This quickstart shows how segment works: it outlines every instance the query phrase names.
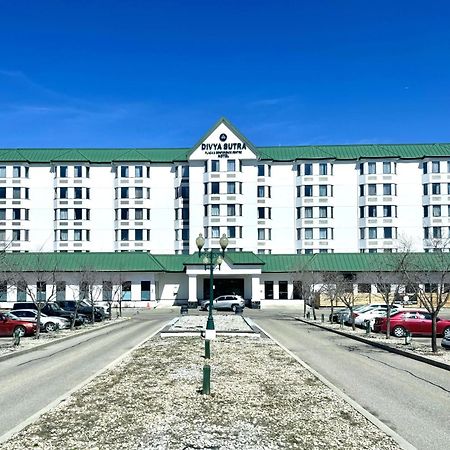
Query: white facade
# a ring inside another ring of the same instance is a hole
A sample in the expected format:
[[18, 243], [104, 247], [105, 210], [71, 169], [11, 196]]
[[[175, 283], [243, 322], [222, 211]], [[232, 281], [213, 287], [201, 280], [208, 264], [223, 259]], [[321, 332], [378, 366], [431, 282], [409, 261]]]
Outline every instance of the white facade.
[[412, 241], [416, 251], [428, 250], [435, 240], [448, 240], [450, 221], [450, 155], [434, 157], [404, 158], [393, 157], [390, 151], [376, 157], [340, 158], [304, 158], [300, 153], [291, 159], [278, 160], [250, 143], [225, 120], [221, 120], [185, 157], [177, 160], [144, 158], [138, 161], [128, 160], [124, 151], [121, 160], [82, 160], [67, 150], [66, 157], [36, 162], [31, 159], [15, 161], [9, 157], [0, 162], [0, 239], [8, 251], [48, 251], [69, 252], [146, 251], [158, 254], [191, 253], [196, 250], [195, 239], [200, 232], [206, 237], [206, 247], [218, 248], [220, 235], [229, 236], [229, 251], [249, 251], [268, 254], [334, 252], [368, 252], [395, 251], [405, 240]]

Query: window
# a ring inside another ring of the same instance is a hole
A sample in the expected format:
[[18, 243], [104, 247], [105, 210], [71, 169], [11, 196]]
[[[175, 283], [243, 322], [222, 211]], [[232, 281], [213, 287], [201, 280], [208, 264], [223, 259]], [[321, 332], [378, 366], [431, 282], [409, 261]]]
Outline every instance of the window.
[[6, 218], [6, 209], [2, 208], [1, 210], [0, 208], [0, 220], [5, 220]]
[[392, 231], [392, 227], [384, 227], [384, 239], [392, 239], [393, 236]]
[[120, 210], [120, 219], [123, 220], [129, 220], [129, 209], [127, 208], [123, 208], [121, 209]]
[[142, 241], [143, 239], [143, 229], [135, 229], [135, 241]]
[[121, 197], [119, 198], [125, 199], [129, 198], [129, 188], [127, 187], [121, 187], [120, 189]]
[[368, 194], [369, 196], [373, 196], [377, 195], [377, 185], [375, 184], [368, 184]]
[[319, 185], [319, 196], [327, 196], [327, 185]]
[[265, 217], [265, 208], [263, 207], [258, 207], [257, 212], [258, 210], [258, 219], [264, 219]]
[[126, 281], [121, 284], [122, 295], [122, 300], [127, 301], [127, 300], [131, 300], [131, 281]]
[[361, 240], [365, 239], [365, 229], [363, 228], [361, 228], [359, 229], [360, 233], [360, 238]]
[[364, 173], [364, 164], [362, 163], [361, 162], [359, 166], [360, 174], [361, 175], [365, 174]]
[[236, 227], [234, 226], [228, 226], [227, 229], [227, 236], [230, 238], [236, 238]]
[[383, 174], [391, 174], [391, 162], [383, 162]]
[[376, 174], [376, 163], [374, 162], [369, 162], [368, 165], [368, 174]]
[[429, 185], [425, 184], [423, 186], [423, 195], [426, 196], [428, 195], [428, 186]]
[[128, 178], [129, 176], [129, 167], [127, 166], [121, 166], [120, 171], [121, 177], [124, 178]]
[[189, 208], [187, 207], [185, 207], [181, 209], [181, 216], [182, 220], [189, 220]]
[[67, 241], [68, 239], [68, 230], [60, 230], [60, 241]]
[[308, 163], [307, 162], [304, 166], [304, 175], [312, 175], [313, 173], [313, 169], [312, 164]]
[[438, 161], [432, 161], [432, 173], [440, 173], [440, 162]]
[[264, 293], [265, 299], [273, 299], [273, 288], [274, 282], [272, 281], [265, 281], [264, 284]]
[[82, 220], [82, 209], [80, 208], [75, 208], [74, 211], [74, 220]]
[[441, 215], [441, 206], [439, 205], [433, 205], [432, 211], [433, 217], [440, 217]]
[[440, 183], [432, 183], [432, 194], [435, 195], [439, 195], [441, 194]]
[[258, 165], [257, 168], [257, 174], [260, 178], [261, 177], [265, 175], [264, 165]]
[[307, 239], [313, 239], [313, 229], [311, 228], [305, 228], [304, 231], [304, 238]]
[[20, 188], [18, 187], [13, 187], [13, 199], [18, 199], [22, 198], [20, 196]]
[[389, 184], [383, 184], [383, 195], [388, 195], [388, 196], [392, 195], [392, 191], [391, 186], [393, 185]]
[[392, 206], [388, 205], [383, 205], [383, 217], [392, 217]]
[[257, 197], [260, 198], [264, 197], [264, 186], [257, 186]]
[[149, 301], [150, 299], [150, 292], [151, 282], [149, 281], [141, 281], [141, 301]]
[[122, 229], [121, 232], [121, 241], [128, 241], [129, 239], [129, 230], [127, 229]]
[[13, 177], [16, 178], [20, 178], [21, 174], [21, 167], [19, 166], [13, 166]]
[[82, 197], [82, 189], [81, 187], [78, 187], [74, 188], [74, 198], [77, 199], [81, 199]]
[[82, 239], [82, 230], [78, 229], [75, 229], [74, 232], [74, 241], [81, 241]]
[[364, 196], [364, 185], [359, 185], [359, 189], [360, 193], [359, 194], [360, 196]]
[[74, 177], [79, 178], [83, 177], [82, 176], [82, 166], [76, 165], [78, 166], [74, 166]]
[[0, 230], [0, 241], [5, 241], [6, 239], [6, 231], [4, 230]]
[[6, 197], [6, 188], [2, 187], [0, 187], [0, 197], [1, 199], [5, 199]]
[[211, 215], [214, 216], [219, 216], [220, 214], [220, 206], [217, 204], [212, 204], [211, 207]]
[[327, 218], [328, 216], [327, 207], [319, 207], [319, 218]]
[[220, 190], [219, 189], [219, 182], [212, 182], [211, 185], [211, 194], [219, 194]]
[[236, 189], [235, 182], [227, 182], [227, 194], [234, 194], [236, 193]]
[[368, 217], [377, 217], [377, 207], [375, 206], [368, 206]]
[[236, 161], [231, 159], [227, 160], [227, 171], [230, 172], [235, 172], [236, 170]]
[[22, 302], [27, 301], [27, 284], [24, 282], [22, 281], [17, 283], [17, 296], [16, 298], [18, 302]]
[[265, 229], [263, 228], [258, 228], [258, 240], [264, 240], [265, 238]]
[[[184, 178], [188, 178], [189, 176], [189, 166], [185, 165], [183, 166], [182, 167], [182, 171], [181, 176]], [[149, 167], [147, 167], [147, 177], [149, 177]]]
[[112, 300], [112, 282], [110, 281], [103, 281], [102, 286], [102, 300], [108, 302]]
[[442, 237], [441, 227], [433, 227], [432, 230], [433, 234], [433, 238], [436, 239], [441, 239]]
[[36, 287], [37, 288], [36, 295], [37, 293], [36, 298], [38, 302], [45, 302], [46, 300], [46, 282], [42, 281], [38, 281]]
[[377, 228], [375, 227], [369, 227], [368, 230], [368, 238], [371, 239], [377, 239]]
[[[186, 240], [185, 241], [189, 240], [189, 229], [182, 229], [181, 232], [182, 232], [181, 234], [182, 240]], [[148, 239], [146, 240], [149, 240], [149, 236]]]
[[21, 210], [18, 208], [14, 208], [12, 211], [12, 220], [20, 220], [21, 214]]
[[211, 172], [218, 172], [219, 170], [219, 160], [211, 160]]
[[428, 169], [427, 164], [425, 161], [423, 164], [423, 173], [426, 174], [428, 173]]
[[142, 199], [143, 197], [143, 188], [141, 187], [136, 187], [135, 190], [135, 198], [138, 199]]
[[313, 195], [313, 189], [312, 185], [305, 185], [304, 188], [304, 196], [307, 197], [312, 197]]
[[218, 226], [215, 226], [211, 227], [211, 237], [214, 238], [219, 238], [220, 236], [220, 228]]
[[326, 228], [319, 228], [319, 239], [328, 239], [328, 229]]
[[279, 299], [288, 299], [288, 282], [286, 281], [279, 281]]
[[327, 163], [320, 163], [319, 166], [319, 175], [321, 175], [323, 176], [328, 174], [327, 165]]
[[142, 178], [143, 176], [143, 167], [141, 166], [135, 166], [135, 178]]
[[135, 211], [135, 220], [143, 220], [143, 209], [141, 208], [136, 208]]
[[227, 216], [235, 216], [236, 214], [236, 208], [234, 204], [230, 204], [228, 205], [227, 206]]
[[312, 218], [313, 216], [313, 208], [311, 207], [305, 207], [304, 210], [304, 217], [307, 218]]

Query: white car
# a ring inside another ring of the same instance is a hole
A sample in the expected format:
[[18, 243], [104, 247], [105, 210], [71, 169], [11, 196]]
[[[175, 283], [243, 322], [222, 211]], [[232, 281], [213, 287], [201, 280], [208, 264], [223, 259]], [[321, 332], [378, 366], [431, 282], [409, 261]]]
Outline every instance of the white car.
[[[370, 321], [370, 329], [373, 330], [373, 326], [375, 322], [375, 318], [380, 317], [385, 317], [387, 313], [387, 304], [380, 304], [375, 307], [365, 310], [361, 310], [356, 313], [355, 321], [355, 325], [360, 327], [364, 327], [366, 321]], [[397, 306], [391, 306], [391, 314], [392, 314], [403, 308]]]
[[[225, 295], [217, 297], [213, 300], [213, 309], [230, 309], [234, 311], [239, 307], [243, 308], [245, 305], [245, 301], [241, 296], [232, 294], [234, 295]], [[208, 310], [210, 301], [208, 300], [203, 300], [200, 304], [199, 308], [202, 310]]]
[[[58, 329], [70, 328], [70, 321], [65, 318], [54, 316], [48, 316], [42, 312], [41, 314], [40, 320], [41, 324], [41, 329], [47, 332], [55, 331]], [[10, 313], [12, 314], [21, 320], [28, 321], [37, 321], [37, 311], [32, 309], [21, 309], [19, 310], [14, 310]]]

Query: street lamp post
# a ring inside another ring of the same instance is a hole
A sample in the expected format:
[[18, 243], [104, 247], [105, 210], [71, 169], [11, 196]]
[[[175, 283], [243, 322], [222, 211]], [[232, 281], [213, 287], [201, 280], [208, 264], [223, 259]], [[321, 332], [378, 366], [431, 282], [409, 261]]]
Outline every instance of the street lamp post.
[[[216, 266], [220, 267], [223, 261], [225, 249], [228, 245], [228, 238], [224, 233], [219, 241], [221, 248], [221, 252], [215, 251], [211, 248], [208, 250], [202, 251], [205, 243], [205, 239], [200, 233], [196, 240], [196, 244], [198, 248], [198, 256], [202, 259], [205, 269], [209, 266], [209, 301], [208, 316], [205, 333], [205, 360], [210, 358], [210, 341], [215, 338], [215, 328], [213, 316], [214, 277], [213, 272]], [[210, 395], [210, 365], [205, 365], [203, 373], [203, 394]]]

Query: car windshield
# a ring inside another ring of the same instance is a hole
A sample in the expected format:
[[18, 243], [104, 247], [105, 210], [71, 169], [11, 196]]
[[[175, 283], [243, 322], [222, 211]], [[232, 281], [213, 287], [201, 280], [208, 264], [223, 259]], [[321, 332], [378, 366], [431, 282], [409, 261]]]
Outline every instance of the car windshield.
[[20, 320], [20, 318], [12, 313], [8, 312], [4, 313], [4, 316], [8, 317], [10, 319], [16, 320]]

